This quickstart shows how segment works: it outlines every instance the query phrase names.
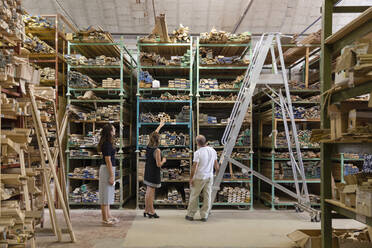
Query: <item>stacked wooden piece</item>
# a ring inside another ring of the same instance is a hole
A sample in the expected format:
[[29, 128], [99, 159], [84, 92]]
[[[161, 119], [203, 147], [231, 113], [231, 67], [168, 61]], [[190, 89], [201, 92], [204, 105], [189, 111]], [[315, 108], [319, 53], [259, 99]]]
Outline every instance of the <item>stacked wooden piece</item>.
[[101, 27], [97, 26], [97, 27], [90, 26], [89, 28], [83, 30], [79, 30], [79, 31], [75, 33], [71, 33], [67, 34], [67, 38], [68, 40], [72, 40], [86, 42], [95, 42], [93, 41], [102, 42], [109, 42], [113, 39], [112, 38], [110, 33], [104, 31]]
[[103, 80], [102, 81], [102, 88], [120, 88], [121, 86], [121, 80], [119, 79], [108, 78]]
[[321, 141], [339, 141], [362, 142], [370, 142], [372, 139], [372, 112], [368, 105], [368, 101], [351, 101], [344, 102], [339, 105], [328, 105], [328, 111], [331, 123], [330, 129], [313, 130], [312, 140]]
[[219, 31], [214, 28], [212, 28], [212, 30], [208, 33], [201, 33], [200, 36], [200, 43], [248, 43], [251, 39], [251, 34], [248, 32], [244, 32], [240, 34], [232, 34], [228, 32], [224, 31]]
[[184, 27], [181, 23], [179, 28], [174, 30], [171, 36], [170, 35], [171, 42], [175, 43], [179, 42], [180, 43], [186, 42], [190, 42], [190, 38], [189, 33], [190, 30], [189, 27]]
[[42, 191], [37, 185], [39, 181], [40, 172], [37, 168], [29, 166], [27, 169], [23, 152], [27, 151], [30, 140], [31, 129], [16, 128], [12, 130], [2, 130], [1, 143], [1, 158], [2, 166], [0, 176], [0, 225], [6, 232], [0, 238], [0, 244], [5, 244], [9, 246], [13, 245], [19, 247], [25, 247], [29, 244], [35, 248], [34, 230], [34, 226], [41, 221], [44, 204]]
[[283, 53], [284, 60], [286, 65], [290, 65], [292, 64], [304, 56], [306, 52], [306, 49], [309, 49], [309, 53], [310, 52], [318, 47], [314, 46], [308, 46], [307, 48], [307, 45], [319, 45], [320, 43], [321, 38], [321, 34], [320, 30], [316, 32], [311, 34], [296, 44], [298, 45], [298, 46], [290, 48]]
[[1, 41], [15, 45], [15, 42], [20, 41], [23, 39], [24, 28], [24, 24], [22, 20], [22, 14], [21, 1], [17, 0], [10, 0], [6, 1], [0, 1], [0, 31]]

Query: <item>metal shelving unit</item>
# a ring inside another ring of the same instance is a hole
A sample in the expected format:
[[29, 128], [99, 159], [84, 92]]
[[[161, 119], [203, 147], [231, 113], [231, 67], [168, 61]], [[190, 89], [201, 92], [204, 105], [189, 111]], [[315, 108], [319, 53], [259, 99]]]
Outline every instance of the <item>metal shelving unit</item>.
[[[345, 183], [344, 176], [345, 178], [345, 164], [362, 165], [364, 161], [364, 159], [362, 158], [357, 158], [359, 159], [353, 158], [346, 158], [344, 153], [340, 153], [338, 157], [332, 157], [333, 167], [335, 166], [339, 166], [340, 170], [340, 180], [338, 180], [342, 183]], [[337, 181], [337, 180], [334, 174], [333, 176], [335, 181]]]
[[[322, 94], [332, 88], [332, 60], [340, 51], [343, 47], [350, 44], [356, 40], [372, 32], [371, 18], [372, 14], [372, 7], [368, 6], [334, 6], [337, 1], [331, 0], [324, 0], [322, 8], [322, 45], [321, 64], [322, 72], [321, 76], [322, 82]], [[332, 247], [332, 223], [333, 213], [335, 212], [345, 217], [359, 221], [370, 226], [372, 225], [372, 218], [358, 214], [354, 208], [347, 207], [339, 201], [332, 199], [331, 173], [332, 167], [332, 159], [330, 155], [336, 147], [343, 145], [340, 143], [349, 144], [345, 142], [336, 143], [329, 142], [325, 143], [321, 143], [321, 157], [322, 161], [321, 172], [321, 207], [322, 213], [321, 217], [322, 239], [322, 247]], [[330, 104], [339, 103], [348, 99], [354, 97], [372, 92], [372, 82], [370, 80], [361, 84], [357, 84], [350, 88], [346, 87], [339, 90], [335, 90], [330, 96]], [[332, 33], [332, 21], [334, 13], [351, 13], [363, 12], [361, 15], [335, 33]], [[327, 113], [327, 107], [321, 112], [322, 129], [330, 129], [330, 120]], [[321, 101], [322, 106], [326, 104], [326, 98], [323, 94]], [[370, 143], [364, 143], [364, 146], [370, 147]]]
[[[234, 100], [219, 101], [213, 100], [204, 100], [205, 97], [216, 96], [228, 96], [231, 94], [238, 95], [240, 87], [225, 89], [206, 89], [200, 87], [200, 80], [204, 78], [207, 79], [216, 79], [220, 82], [227, 81], [233, 81], [236, 77], [245, 73], [249, 65], [242, 66], [240, 65], [202, 65], [200, 61], [200, 48], [205, 48], [212, 49], [214, 56], [220, 55], [227, 56], [240, 56], [242, 57], [251, 55], [251, 42], [245, 43], [201, 43], [198, 36], [196, 41], [195, 72], [196, 76], [196, 80], [194, 84], [196, 117], [194, 127], [194, 136], [201, 134], [205, 135], [208, 140], [216, 140], [220, 141], [228, 123], [223, 123], [213, 124], [200, 122], [200, 113], [206, 114], [210, 114], [214, 116], [218, 115], [221, 120], [221, 112], [224, 118], [228, 119], [235, 103]], [[253, 177], [238, 179], [229, 173], [231, 178], [225, 178], [222, 182], [224, 186], [242, 186], [246, 185], [250, 190], [250, 202], [235, 203], [221, 202], [214, 202], [212, 206], [236, 206], [249, 209], [253, 209]], [[246, 129], [250, 129], [250, 146], [236, 146], [233, 151], [246, 154], [247, 158], [242, 159], [236, 158], [247, 165], [253, 170], [253, 160], [252, 135], [253, 131], [252, 116], [252, 109], [251, 107], [250, 121], [243, 124], [242, 130]], [[224, 146], [214, 146], [217, 152], [222, 152]], [[232, 167], [230, 171], [233, 172]]]
[[[138, 143], [139, 136], [143, 134], [149, 134], [156, 129], [159, 123], [149, 123], [141, 122], [140, 117], [141, 113], [149, 112], [156, 113], [160, 112], [171, 113], [176, 113], [180, 112], [183, 106], [188, 106], [190, 110], [189, 122], [167, 122], [160, 132], [169, 131], [175, 131], [190, 135], [189, 144], [184, 146], [159, 146], [160, 149], [188, 149], [192, 152], [192, 133], [193, 125], [192, 121], [193, 117], [192, 112], [193, 94], [192, 90], [193, 86], [193, 38], [190, 36], [190, 42], [184, 43], [142, 43], [137, 39], [138, 58], [137, 77], [137, 102], [136, 100], [137, 112], [136, 130], [137, 144], [136, 148], [137, 158], [137, 195], [136, 204], [137, 208], [144, 206], [144, 202], [140, 201], [139, 196], [139, 192], [140, 186], [144, 184], [139, 177], [138, 167], [140, 163], [145, 163], [145, 159], [139, 152], [147, 147]], [[140, 52], [156, 53], [169, 59], [172, 56], [183, 56], [188, 50], [190, 51], [190, 65], [172, 66], [165, 66], [161, 65], [145, 66], [140, 64]], [[140, 71], [148, 71], [153, 78], [160, 81], [160, 88], [140, 88]], [[187, 157], [168, 157], [167, 162], [162, 168], [179, 168], [182, 160], [187, 160], [191, 167], [192, 159], [191, 154]], [[173, 186], [177, 185], [177, 189], [182, 190], [188, 186], [188, 180], [174, 180], [162, 179], [162, 187], [160, 191], [166, 190], [169, 185]], [[183, 78], [189, 80], [189, 87], [183, 88], [169, 88], [167, 82], [176, 78]], [[189, 100], [163, 100], [159, 98], [162, 93], [171, 92], [178, 95], [188, 96]], [[182, 203], [160, 203], [155, 200], [154, 203], [155, 206], [169, 206], [184, 207], [188, 205], [184, 198]]]
[[[265, 169], [271, 171], [266, 173], [266, 176], [270, 178], [277, 183], [284, 184], [291, 188], [294, 184], [294, 180], [286, 179], [275, 179], [275, 164], [289, 162], [290, 158], [282, 158], [278, 155], [283, 152], [288, 152], [288, 145], [276, 145], [276, 135], [278, 131], [278, 126], [282, 126], [284, 120], [275, 116], [275, 108], [276, 104], [263, 92], [259, 92], [254, 96], [255, 112], [258, 118], [258, 148], [257, 146], [258, 154], [258, 169], [262, 174]], [[320, 90], [310, 88], [308, 71], [310, 54], [308, 52], [309, 47], [307, 47], [305, 56], [287, 67], [290, 79], [292, 72], [296, 66], [301, 66], [302, 74], [302, 79], [306, 88], [298, 89], [290, 89], [291, 95], [299, 95], [303, 100], [291, 102], [294, 107], [312, 107], [320, 104], [319, 102], [306, 100], [307, 98], [321, 94]], [[257, 192], [258, 196], [266, 205], [271, 206], [272, 210], [283, 207], [294, 206], [295, 201], [292, 201], [283, 195], [285, 201], [276, 202], [275, 187], [266, 185], [265, 183], [258, 180], [258, 187]], [[320, 124], [320, 119], [295, 119], [296, 124], [304, 129], [309, 129], [308, 126], [319, 128]], [[301, 147], [301, 150], [319, 152], [321, 147]], [[320, 184], [320, 178], [312, 178], [306, 181], [311, 184]], [[304, 163], [314, 161], [312, 162], [320, 161], [320, 158], [303, 158]], [[266, 136], [271, 134], [271, 144], [264, 143], [264, 132]], [[320, 50], [313, 47], [319, 47], [319, 45], [308, 45], [316, 50], [311, 55], [318, 52]], [[288, 43], [287, 47], [295, 47], [298, 45]], [[312, 206], [319, 206], [319, 203], [313, 203]], [[265, 192], [264, 187], [268, 192]], [[270, 200], [268, 196], [270, 194]], [[272, 155], [267, 155], [269, 153]]]
[[[94, 131], [102, 127], [105, 123], [110, 123], [114, 125], [119, 133], [119, 144], [116, 158], [118, 175], [115, 179], [119, 188], [120, 194], [120, 200], [112, 204], [121, 208], [125, 202], [129, 200], [132, 196], [132, 172], [133, 168], [132, 164], [133, 160], [131, 154], [133, 147], [134, 141], [132, 137], [133, 121], [132, 109], [133, 101], [131, 97], [133, 89], [133, 81], [135, 78], [133, 71], [136, 66], [135, 60], [125, 47], [123, 40], [116, 42], [92, 41], [88, 42], [80, 41], [68, 41], [68, 55], [78, 53], [88, 58], [92, 58], [102, 55], [120, 58], [120, 64], [107, 66], [86, 65], [74, 66], [67, 64], [67, 71], [78, 71], [92, 78], [98, 83], [105, 77], [120, 78], [121, 83], [120, 88], [71, 88], [69, 80], [67, 83], [67, 104], [89, 107], [93, 110], [100, 106], [113, 105], [120, 105], [120, 116], [119, 120], [77, 120], [69, 119], [68, 130], [68, 137], [66, 153], [66, 172], [71, 173], [75, 167], [90, 166], [99, 168], [103, 157], [99, 155], [93, 156], [70, 156], [71, 149], [87, 149], [91, 151], [96, 151], [96, 145], [92, 146], [88, 146], [82, 145], [78, 146], [70, 144], [70, 135], [74, 132], [78, 131], [85, 136], [87, 135], [87, 130]], [[67, 183], [70, 193], [73, 188], [82, 184], [87, 181], [93, 182], [98, 179], [79, 178], [74, 176], [70, 177], [67, 173]], [[75, 98], [82, 95], [87, 91], [92, 91], [102, 99], [88, 100], [80, 100]], [[74, 202], [69, 199], [69, 204], [76, 206], [98, 206], [97, 202]], [[124, 117], [124, 109], [126, 109], [129, 116]], [[124, 139], [128, 140], [127, 144], [124, 144]]]

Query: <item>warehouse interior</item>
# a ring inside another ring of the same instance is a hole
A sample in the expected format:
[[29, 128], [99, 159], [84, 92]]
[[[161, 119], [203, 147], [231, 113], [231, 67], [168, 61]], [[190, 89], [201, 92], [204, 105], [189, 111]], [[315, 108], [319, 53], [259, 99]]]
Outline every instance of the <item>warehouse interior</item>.
[[357, 248], [372, 247], [372, 59], [372, 0], [182, 0], [125, 0], [0, 0], [0, 247], [125, 247], [129, 248], [166, 247], [197, 248], [201, 247], [304, 248]]

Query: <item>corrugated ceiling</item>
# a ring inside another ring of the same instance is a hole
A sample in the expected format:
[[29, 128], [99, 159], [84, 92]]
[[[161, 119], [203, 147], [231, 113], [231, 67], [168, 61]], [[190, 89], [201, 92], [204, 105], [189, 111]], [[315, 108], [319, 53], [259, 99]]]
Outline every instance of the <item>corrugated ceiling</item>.
[[[69, 13], [74, 22], [81, 28], [91, 25], [101, 25], [105, 30], [115, 33], [150, 33], [154, 22], [152, 0], [23, 0], [25, 9], [31, 14], [52, 14], [59, 12], [65, 15], [64, 10]], [[165, 13], [169, 30], [176, 28], [180, 23], [191, 28], [193, 34], [209, 31], [213, 27], [231, 32], [249, 0], [155, 0], [156, 14]], [[300, 33], [320, 16], [320, 6], [324, 0], [253, 0], [252, 5], [243, 20], [237, 32], [249, 31], [253, 33], [274, 32], [291, 33], [289, 34]], [[354, 18], [356, 14], [337, 14], [335, 21], [334, 29], [338, 29]], [[340, 5], [356, 4], [361, 5], [372, 5], [372, 0], [343, 0]], [[320, 21], [311, 28], [305, 33], [314, 32], [320, 28]], [[58, 1], [63, 8], [59, 6]]]

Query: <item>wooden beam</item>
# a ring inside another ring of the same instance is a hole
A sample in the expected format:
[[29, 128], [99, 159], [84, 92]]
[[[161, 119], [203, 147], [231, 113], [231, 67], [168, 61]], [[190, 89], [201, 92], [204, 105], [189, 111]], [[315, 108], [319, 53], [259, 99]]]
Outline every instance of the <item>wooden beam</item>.
[[309, 51], [310, 53], [309, 47], [306, 48], [305, 67], [305, 87], [308, 88], [309, 82]]
[[[70, 211], [68, 201], [68, 195], [66, 190], [67, 186], [66, 188], [65, 164], [64, 155], [62, 148], [62, 142], [60, 134], [60, 127], [58, 119], [58, 117], [56, 104], [53, 100], [53, 108], [55, 117], [56, 125], [56, 143], [58, 147], [58, 151], [60, 155], [60, 168], [62, 176], [61, 177], [61, 186], [63, 190], [64, 198], [65, 203], [67, 208], [68, 213], [70, 216]], [[64, 120], [67, 113], [68, 112], [65, 112], [65, 114], [63, 118]]]
[[[58, 241], [62, 241], [62, 234], [61, 229], [58, 224], [58, 220], [56, 215], [54, 201], [53, 195], [51, 193], [49, 185], [50, 184], [48, 169], [45, 162], [46, 160], [44, 152], [40, 135], [40, 132], [38, 128], [35, 128], [36, 138], [37, 138], [39, 150], [41, 158], [42, 175], [43, 185], [47, 198], [49, 214], [50, 214], [50, 218], [52, 226], [52, 229], [54, 233], [57, 237]], [[34, 127], [37, 127], [36, 114], [35, 115], [33, 108], [32, 110], [32, 117], [34, 125]]]
[[360, 13], [366, 11], [371, 6], [334, 6], [333, 11], [333, 13]]
[[[331, 159], [329, 155], [332, 151], [332, 147], [328, 144], [321, 143], [321, 212], [322, 210], [321, 219], [321, 227], [322, 247], [332, 247], [332, 222], [331, 209], [326, 204], [325, 200], [332, 197], [331, 178]], [[322, 17], [321, 62], [320, 70], [321, 80], [321, 91], [324, 92], [330, 89], [332, 84], [332, 47], [326, 44], [325, 39], [332, 35], [332, 19], [334, 3], [334, 0], [324, 0], [322, 7]], [[321, 129], [328, 129], [330, 126], [330, 121], [328, 117], [326, 108], [323, 108], [321, 112]], [[326, 106], [326, 96], [322, 94], [321, 101], [321, 106]]]
[[331, 95], [331, 100], [330, 100], [332, 104], [341, 102], [349, 98], [350, 98], [366, 94], [372, 92], [372, 81], [368, 81], [368, 82], [363, 83], [355, 86], [351, 88], [347, 88], [337, 91]]
[[[41, 140], [46, 151], [47, 157], [50, 162], [49, 164], [54, 177], [56, 189], [57, 189], [57, 195], [60, 201], [64, 216], [67, 227], [69, 230], [70, 237], [72, 242], [76, 242], [75, 234], [74, 233], [72, 227], [71, 222], [66, 205], [64, 201], [64, 197], [61, 189], [61, 185], [58, 178], [56, 171], [56, 167], [53, 163], [53, 158], [50, 151], [47, 139], [46, 138], [45, 132], [41, 132]], [[40, 117], [37, 113], [38, 113], [38, 110], [36, 102], [34, 96], [33, 90], [31, 87], [29, 90], [32, 105], [36, 119], [38, 125], [34, 128], [38, 128], [40, 130], [44, 130], [43, 127]]]

